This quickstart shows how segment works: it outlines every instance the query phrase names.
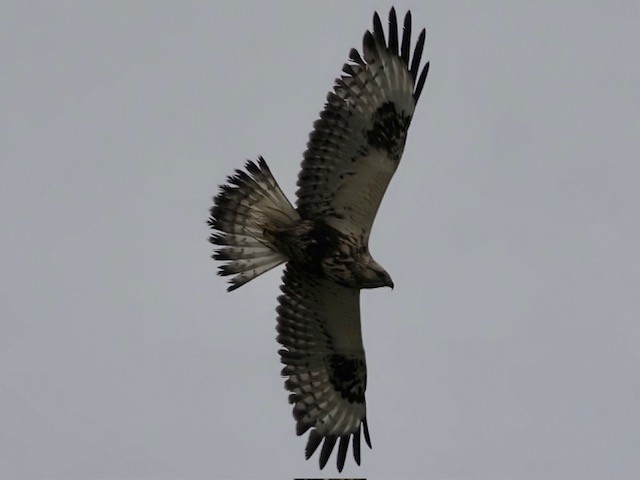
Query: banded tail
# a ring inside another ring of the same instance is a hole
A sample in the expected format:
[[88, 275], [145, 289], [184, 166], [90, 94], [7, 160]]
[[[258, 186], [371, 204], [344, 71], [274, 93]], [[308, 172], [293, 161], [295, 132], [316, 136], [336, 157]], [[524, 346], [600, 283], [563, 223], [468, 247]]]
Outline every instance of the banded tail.
[[301, 218], [281, 190], [263, 158], [259, 157], [258, 164], [249, 160], [245, 166], [247, 171], [237, 170], [227, 178], [227, 185], [220, 185], [220, 193], [215, 197], [208, 224], [215, 231], [210, 238], [210, 242], [223, 247], [215, 251], [213, 258], [229, 262], [220, 266], [218, 273], [223, 276], [235, 275], [230, 281], [229, 291], [235, 290], [254, 278], [285, 262], [288, 258], [277, 249], [264, 235], [265, 227], [280, 228], [293, 224]]

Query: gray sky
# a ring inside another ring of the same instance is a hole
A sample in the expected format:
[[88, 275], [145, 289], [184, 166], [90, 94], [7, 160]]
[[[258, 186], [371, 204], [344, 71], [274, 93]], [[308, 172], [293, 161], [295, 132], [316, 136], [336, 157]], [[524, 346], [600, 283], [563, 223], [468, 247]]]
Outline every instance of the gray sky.
[[[14, 2], [2, 1], [0, 24], [0, 225], [0, 478], [286, 478], [337, 474], [333, 459], [322, 474], [302, 457], [305, 440], [296, 436], [276, 351], [274, 310], [281, 272], [272, 272], [229, 295], [211, 260], [205, 221], [216, 186], [247, 158], [264, 155], [285, 192], [291, 196], [308, 133], [350, 48], [358, 46], [376, 8], [386, 15], [390, 4], [379, 2]], [[637, 2], [413, 2], [396, 2], [399, 13], [412, 8], [415, 28], [428, 27], [426, 56], [433, 64], [409, 134], [404, 158], [382, 204], [372, 238], [373, 255], [392, 274], [397, 288], [363, 293], [363, 329], [369, 369], [368, 414], [374, 450], [365, 449], [360, 469], [349, 458], [343, 477], [463, 479], [637, 478], [640, 473], [640, 250], [640, 143], [640, 8]]]

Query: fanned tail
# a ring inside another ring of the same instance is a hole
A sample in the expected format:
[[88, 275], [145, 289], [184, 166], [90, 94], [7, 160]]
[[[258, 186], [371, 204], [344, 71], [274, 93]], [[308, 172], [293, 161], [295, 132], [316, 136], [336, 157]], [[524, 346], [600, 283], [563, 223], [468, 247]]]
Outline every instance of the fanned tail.
[[209, 239], [212, 244], [223, 246], [215, 251], [213, 259], [229, 262], [219, 267], [219, 275], [235, 275], [230, 281], [229, 291], [234, 290], [256, 277], [287, 261], [287, 257], [279, 251], [264, 235], [265, 227], [283, 228], [296, 222], [301, 218], [281, 190], [263, 158], [259, 157], [258, 163], [248, 161], [245, 167], [247, 171], [237, 170], [227, 178], [227, 184], [220, 186], [220, 192], [215, 198], [208, 224], [214, 231]]

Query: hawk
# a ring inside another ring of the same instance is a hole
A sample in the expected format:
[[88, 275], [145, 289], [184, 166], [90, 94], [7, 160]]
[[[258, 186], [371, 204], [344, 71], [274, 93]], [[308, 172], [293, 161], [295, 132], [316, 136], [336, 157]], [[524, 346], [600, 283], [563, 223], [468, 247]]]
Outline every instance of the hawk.
[[407, 11], [400, 38], [395, 8], [389, 12], [387, 41], [379, 15], [374, 13], [372, 30], [364, 34], [361, 54], [353, 48], [311, 132], [299, 173], [296, 207], [292, 206], [278, 185], [264, 159], [246, 162], [245, 170], [235, 170], [215, 198], [208, 223], [213, 231], [210, 240], [217, 248], [212, 258], [226, 262], [219, 267], [219, 275], [233, 275], [228, 290], [235, 290], [249, 281], [281, 264], [286, 263], [277, 310], [277, 339], [283, 348], [279, 351], [298, 436], [310, 430], [305, 453], [307, 459], [322, 445], [319, 457], [320, 468], [324, 467], [338, 442], [337, 469], [342, 472], [350, 442], [355, 461], [359, 466], [361, 458], [361, 432], [370, 449], [371, 443], [367, 421], [365, 395], [367, 376], [360, 321], [360, 289], [393, 286], [392, 278], [371, 256], [368, 246], [371, 229], [382, 198], [402, 156], [409, 126], [428, 73], [429, 62], [420, 67], [425, 40], [425, 29], [421, 31], [411, 55], [411, 13]]

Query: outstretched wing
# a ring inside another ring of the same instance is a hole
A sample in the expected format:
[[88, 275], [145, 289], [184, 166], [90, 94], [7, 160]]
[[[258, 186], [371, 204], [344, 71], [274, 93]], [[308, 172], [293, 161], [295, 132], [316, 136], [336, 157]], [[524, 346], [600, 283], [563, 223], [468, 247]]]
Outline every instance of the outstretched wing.
[[278, 340], [285, 348], [280, 350], [281, 360], [285, 365], [281, 373], [287, 378], [285, 385], [290, 392], [289, 401], [294, 404], [293, 415], [297, 422], [296, 431], [299, 436], [311, 429], [306, 450], [306, 459], [310, 457], [324, 439], [319, 460], [320, 468], [324, 467], [338, 439], [339, 443], [337, 463], [338, 470], [342, 470], [351, 438], [355, 462], [360, 465], [360, 436], [362, 427], [367, 444], [371, 447], [366, 418], [365, 394], [366, 384], [366, 366], [361, 334], [360, 319], [359, 290], [347, 288], [308, 272], [290, 263], [285, 270], [278, 309]]
[[410, 62], [411, 13], [406, 13], [400, 46], [396, 13], [392, 7], [389, 16], [389, 39], [387, 43], [379, 15], [374, 13], [373, 32], [367, 31], [363, 39], [363, 57], [353, 48], [350, 53], [350, 62], [343, 66], [344, 75], [337, 79], [333, 92], [328, 93], [326, 105], [310, 136], [298, 180], [297, 206], [302, 218], [323, 219], [343, 232], [368, 237], [382, 198], [402, 156], [407, 132], [427, 75], [429, 63], [420, 71], [420, 63], [425, 40], [425, 29], [420, 34]]

